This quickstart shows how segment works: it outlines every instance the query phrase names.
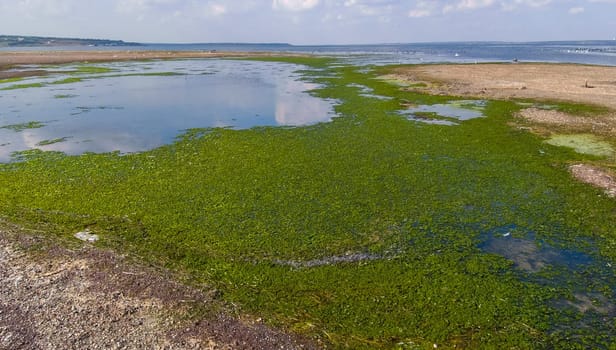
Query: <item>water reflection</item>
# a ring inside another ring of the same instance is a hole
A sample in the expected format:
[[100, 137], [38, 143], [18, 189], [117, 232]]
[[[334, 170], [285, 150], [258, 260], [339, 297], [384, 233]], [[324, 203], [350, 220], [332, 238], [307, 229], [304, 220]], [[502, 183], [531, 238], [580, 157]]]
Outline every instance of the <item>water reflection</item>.
[[407, 119], [423, 123], [442, 125], [458, 125], [458, 121], [464, 121], [473, 119], [483, 117], [483, 110], [487, 101], [479, 100], [460, 100], [450, 102], [445, 104], [421, 105], [399, 111], [400, 114], [407, 116]]
[[[115, 63], [98, 65], [112, 70], [69, 84], [52, 84], [67, 76], [36, 78], [31, 81], [43, 83], [43, 87], [2, 91], [0, 102], [0, 126], [26, 124], [33, 121], [44, 123], [43, 127], [18, 131], [0, 128], [0, 161], [8, 161], [12, 152], [34, 148], [76, 154], [87, 152], [138, 152], [172, 142], [179, 133], [190, 128], [215, 127], [250, 128], [256, 126], [297, 126], [329, 121], [334, 115], [333, 102], [312, 96], [307, 91], [315, 89], [317, 85], [301, 81], [295, 72], [300, 67], [289, 64], [219, 60], [187, 60], [138, 63]], [[170, 71], [181, 75], [170, 75]]]

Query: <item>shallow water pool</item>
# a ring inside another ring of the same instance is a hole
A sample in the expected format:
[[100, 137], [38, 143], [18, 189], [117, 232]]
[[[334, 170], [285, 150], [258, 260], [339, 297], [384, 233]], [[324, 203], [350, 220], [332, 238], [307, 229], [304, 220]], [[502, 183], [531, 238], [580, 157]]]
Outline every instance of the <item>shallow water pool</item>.
[[[66, 73], [24, 80], [0, 85], [0, 161], [9, 161], [13, 152], [36, 148], [48, 151], [60, 151], [69, 154], [118, 151], [126, 153], [148, 150], [171, 142], [187, 128], [227, 127], [241, 129], [259, 126], [298, 126], [330, 121], [334, 115], [333, 102], [312, 96], [307, 92], [319, 86], [301, 80], [296, 71], [302, 67], [293, 64], [227, 60], [181, 60], [99, 64], [94, 67], [103, 69], [83, 69], [79, 72], [80, 66], [62, 66], [45, 68]], [[36, 87], [11, 89], [16, 85], [41, 84]]]

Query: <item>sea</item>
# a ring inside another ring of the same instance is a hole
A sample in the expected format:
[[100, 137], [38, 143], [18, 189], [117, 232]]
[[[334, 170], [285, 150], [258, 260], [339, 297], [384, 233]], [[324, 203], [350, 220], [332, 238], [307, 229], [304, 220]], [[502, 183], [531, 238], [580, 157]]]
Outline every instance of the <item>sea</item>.
[[529, 42], [458, 42], [412, 43], [358, 45], [299, 45], [268, 43], [262, 44], [228, 43], [178, 44], [151, 43], [134, 46], [86, 46], [56, 47], [0, 48], [0, 51], [31, 50], [117, 50], [210, 51], [251, 52], [305, 53], [338, 57], [357, 65], [412, 64], [435, 63], [471, 63], [494, 62], [538, 62], [586, 64], [616, 66], [616, 39], [610, 40]]

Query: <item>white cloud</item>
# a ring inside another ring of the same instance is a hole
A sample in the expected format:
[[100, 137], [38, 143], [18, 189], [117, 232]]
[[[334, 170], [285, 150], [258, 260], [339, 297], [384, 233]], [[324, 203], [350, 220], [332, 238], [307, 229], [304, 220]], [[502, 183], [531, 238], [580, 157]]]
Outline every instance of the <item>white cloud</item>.
[[431, 16], [437, 8], [438, 4], [436, 1], [418, 1], [415, 8], [412, 9], [408, 12], [408, 16], [412, 18], [419, 18]]
[[276, 10], [281, 9], [279, 10], [296, 11], [302, 11], [309, 10], [315, 7], [319, 4], [319, 0], [273, 0], [272, 4], [272, 8]]
[[218, 3], [212, 3], [210, 2], [204, 6], [202, 13], [207, 17], [212, 16], [221, 16], [227, 13], [228, 11], [227, 7]]
[[43, 17], [52, 17], [63, 16], [70, 12], [72, 7], [74, 6], [73, 1], [69, 0], [26, 0], [12, 1], [0, 0], [0, 10], [6, 14], [13, 14], [20, 17], [31, 19]]
[[574, 15], [583, 13], [585, 10], [585, 8], [583, 7], [574, 7], [569, 9], [568, 13]]
[[148, 11], [162, 5], [169, 5], [177, 3], [177, 0], [120, 0], [116, 2], [116, 11], [120, 13], [127, 14], [143, 14]]
[[495, 0], [461, 0], [456, 3], [446, 5], [443, 9], [444, 13], [455, 11], [462, 11], [473, 10], [492, 6], [495, 2]]
[[[553, 2], [550, 0], [435, 0], [433, 1], [421, 0], [416, 2], [415, 6], [408, 12], [408, 16], [414, 18], [425, 17], [440, 14], [444, 14], [460, 12], [467, 12], [490, 8], [500, 7], [501, 10], [510, 11], [522, 7], [531, 7], [536, 8], [545, 6]], [[616, 1], [616, 0], [588, 0], [591, 1]]]

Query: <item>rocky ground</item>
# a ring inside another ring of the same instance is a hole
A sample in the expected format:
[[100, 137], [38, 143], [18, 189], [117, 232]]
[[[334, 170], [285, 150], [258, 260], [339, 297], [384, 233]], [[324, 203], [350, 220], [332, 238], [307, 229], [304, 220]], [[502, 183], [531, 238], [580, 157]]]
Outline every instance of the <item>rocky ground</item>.
[[[143, 265], [129, 258], [110, 251], [99, 249], [88, 243], [69, 244], [71, 248], [4, 222], [0, 222], [0, 349], [258, 349], [314, 349], [319, 347], [314, 343], [265, 326], [261, 320], [238, 316], [225, 308], [218, 292], [210, 287], [194, 288], [181, 283], [167, 271]], [[210, 310], [199, 313], [195, 316], [194, 310]]]

